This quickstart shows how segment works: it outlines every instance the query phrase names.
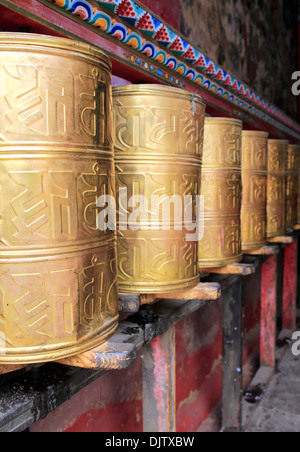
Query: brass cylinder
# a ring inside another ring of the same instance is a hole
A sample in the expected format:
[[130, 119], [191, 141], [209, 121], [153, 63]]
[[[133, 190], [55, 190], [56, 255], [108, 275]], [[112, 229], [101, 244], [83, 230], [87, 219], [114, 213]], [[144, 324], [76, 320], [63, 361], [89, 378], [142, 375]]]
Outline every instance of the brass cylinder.
[[205, 118], [203, 157], [201, 181], [201, 192], [203, 196], [204, 210], [203, 214], [204, 232], [203, 238], [199, 242], [199, 255], [198, 266], [200, 270], [208, 268], [221, 267], [238, 262], [242, 259], [241, 244], [241, 225], [240, 221], [241, 205], [241, 156], [242, 122], [236, 119], [220, 118]]
[[[128, 204], [133, 195], [142, 195], [150, 209], [136, 223], [131, 216], [135, 210], [130, 207], [124, 208], [122, 203], [122, 215], [117, 215], [118, 243], [118, 273], [119, 291], [124, 292], [151, 294], [173, 292], [195, 286], [199, 281], [197, 266], [197, 242], [186, 238], [191, 232], [186, 226], [181, 214], [177, 216], [171, 205], [169, 226], [162, 216], [162, 204], [159, 204], [159, 217], [153, 218], [153, 195], [167, 200], [177, 196], [183, 207], [185, 195], [190, 197], [194, 213], [196, 205], [196, 196], [200, 194], [201, 164], [205, 107], [200, 97], [176, 88], [154, 85], [132, 85], [113, 88], [113, 100], [115, 129], [115, 156], [117, 203], [122, 189], [126, 191], [126, 197]], [[120, 203], [117, 211], [120, 213]]]
[[267, 216], [266, 209], [267, 175], [267, 163], [268, 133], [255, 131], [243, 131], [242, 136], [242, 196], [241, 219], [242, 249], [244, 251], [258, 249], [266, 244], [266, 230]]
[[69, 40], [37, 35], [0, 33], [0, 207], [1, 215], [0, 264], [0, 363], [32, 363], [56, 360], [82, 352], [99, 345], [113, 334], [118, 324], [116, 248], [116, 234], [112, 232], [100, 232], [97, 226], [97, 198], [104, 193], [114, 194], [111, 95], [111, 67], [109, 59], [96, 48]]
[[287, 173], [286, 186], [286, 228], [291, 228], [297, 225], [298, 219], [298, 189], [299, 167], [299, 158], [300, 146], [290, 144], [288, 147], [287, 154], [286, 169]]
[[268, 168], [267, 191], [267, 238], [272, 238], [278, 236], [285, 235], [286, 231], [285, 209], [286, 193], [286, 160], [287, 150], [289, 142], [285, 140], [270, 139], [272, 140], [268, 140]]

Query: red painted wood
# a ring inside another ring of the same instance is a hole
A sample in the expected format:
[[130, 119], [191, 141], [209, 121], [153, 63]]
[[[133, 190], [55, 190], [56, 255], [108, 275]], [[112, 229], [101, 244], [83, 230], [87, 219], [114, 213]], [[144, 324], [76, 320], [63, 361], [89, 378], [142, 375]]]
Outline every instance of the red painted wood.
[[167, 332], [157, 337], [143, 349], [143, 400], [144, 432], [172, 432], [175, 428], [175, 408], [173, 403], [175, 390], [174, 384], [175, 364], [175, 339], [174, 328], [170, 328]]
[[248, 276], [244, 278], [243, 291], [243, 309], [244, 313], [243, 326], [243, 383], [244, 387], [247, 387], [259, 367], [259, 357], [260, 335], [260, 320], [261, 298], [261, 271], [258, 269], [255, 274]]
[[297, 242], [292, 244], [285, 247], [284, 258], [284, 272], [283, 295], [282, 318], [282, 329], [285, 329], [294, 331], [296, 324], [297, 296]]
[[141, 4], [142, 3], [147, 7], [155, 14], [159, 16], [162, 19], [169, 25], [176, 29], [176, 30], [180, 31], [180, 20], [181, 16], [180, 11], [180, 0], [172, 0], [172, 3], [168, 0], [142, 0]]
[[262, 264], [261, 302], [261, 324], [260, 347], [260, 359], [261, 365], [273, 367], [275, 366], [276, 336], [276, 326], [277, 288], [277, 260], [275, 256], [272, 256]]
[[64, 37], [63, 32], [61, 33], [55, 31], [35, 21], [15, 12], [13, 12], [9, 9], [1, 5], [0, 6], [0, 27], [1, 31], [14, 32], [22, 32], [31, 33], [42, 34], [60, 37]]
[[129, 369], [121, 371], [111, 371], [93, 382], [58, 408], [55, 412], [48, 415], [45, 419], [34, 424], [30, 429], [31, 432], [143, 432], [142, 383], [142, 360], [140, 356], [137, 360]]
[[[222, 398], [222, 346], [223, 342], [222, 327], [222, 298], [216, 302], [205, 306], [187, 318], [176, 325], [176, 405], [177, 409], [176, 416], [177, 432], [192, 432], [197, 430], [215, 408]], [[220, 424], [214, 427], [220, 428]]]

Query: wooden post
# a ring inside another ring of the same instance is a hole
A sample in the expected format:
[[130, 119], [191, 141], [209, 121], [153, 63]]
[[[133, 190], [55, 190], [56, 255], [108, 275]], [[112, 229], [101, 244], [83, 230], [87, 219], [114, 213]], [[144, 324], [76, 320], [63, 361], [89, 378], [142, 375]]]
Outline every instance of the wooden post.
[[176, 408], [175, 397], [175, 327], [171, 327], [167, 332], [157, 337], [150, 343], [145, 346], [143, 352], [143, 428], [144, 432], [176, 432], [176, 417], [175, 412]]
[[290, 330], [292, 333], [295, 329], [296, 325], [297, 297], [297, 239], [292, 244], [285, 247], [284, 254], [284, 274], [283, 295], [282, 318], [282, 330]]
[[275, 366], [276, 338], [277, 305], [277, 256], [271, 256], [262, 264], [261, 277], [261, 317], [260, 340], [260, 362], [261, 366], [268, 366], [274, 368]]
[[242, 298], [242, 277], [236, 277], [236, 279], [230, 287], [224, 292], [223, 299], [223, 386], [222, 431], [227, 432], [235, 431], [238, 432], [242, 430], [242, 404], [243, 382], [243, 321]]

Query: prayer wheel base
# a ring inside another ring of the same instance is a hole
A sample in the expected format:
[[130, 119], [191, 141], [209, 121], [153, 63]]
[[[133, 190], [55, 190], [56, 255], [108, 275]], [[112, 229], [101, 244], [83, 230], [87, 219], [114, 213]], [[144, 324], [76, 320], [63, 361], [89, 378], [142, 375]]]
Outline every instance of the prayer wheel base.
[[146, 285], [142, 283], [137, 283], [130, 285], [119, 283], [119, 291], [123, 293], [138, 294], [162, 294], [175, 292], [182, 291], [193, 288], [199, 283], [199, 274], [198, 276], [185, 282], [184, 281], [162, 284], [164, 283], [156, 283], [158, 282], [152, 284], [148, 283]]
[[212, 261], [205, 263], [206, 262], [201, 262], [198, 266], [198, 271], [201, 272], [207, 272], [211, 273], [212, 269], [229, 267], [227, 266], [237, 264], [241, 262], [243, 258], [243, 257], [242, 253], [241, 255], [235, 257], [231, 259], [221, 261]]
[[295, 239], [294, 237], [290, 236], [286, 236], [282, 235], [284, 236], [279, 236], [271, 238], [268, 239], [269, 242], [272, 243], [291, 244], [294, 243]]
[[105, 324], [100, 332], [99, 331], [91, 337], [88, 341], [86, 340], [81, 344], [78, 342], [68, 347], [62, 348], [59, 350], [42, 350], [42, 346], [39, 351], [35, 350], [30, 354], [28, 348], [25, 354], [14, 349], [14, 353], [3, 355], [0, 356], [0, 370], [2, 365], [15, 366], [31, 364], [51, 362], [73, 356], [102, 345], [105, 342], [114, 335], [118, 327], [118, 322], [119, 316], [117, 316]]
[[251, 253], [253, 251], [258, 250], [262, 248], [267, 245], [267, 241], [262, 241], [264, 242], [253, 244], [255, 245], [246, 245], [242, 247], [242, 250], [243, 254], [249, 254], [249, 252]]

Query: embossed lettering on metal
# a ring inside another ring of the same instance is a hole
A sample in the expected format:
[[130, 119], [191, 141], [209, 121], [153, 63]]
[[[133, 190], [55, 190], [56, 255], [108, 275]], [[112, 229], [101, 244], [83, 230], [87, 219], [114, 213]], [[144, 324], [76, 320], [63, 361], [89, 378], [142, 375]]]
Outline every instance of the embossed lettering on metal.
[[286, 222], [285, 215], [286, 209], [285, 205], [286, 201], [286, 159], [288, 146], [289, 142], [285, 140], [270, 139], [268, 142], [268, 168], [267, 191], [267, 237], [270, 238], [278, 236], [285, 235], [286, 229]]
[[[154, 85], [131, 85], [113, 89], [113, 96], [115, 131], [115, 157], [117, 200], [121, 189], [127, 189], [128, 198], [135, 194], [143, 195], [151, 206], [151, 196], [156, 195], [169, 197], [180, 196], [183, 202], [185, 196], [193, 196], [193, 209], [196, 205], [196, 195], [200, 195], [201, 164], [205, 107], [200, 97], [176, 88]], [[153, 293], [173, 292], [195, 286], [199, 280], [197, 265], [197, 241], [188, 242], [185, 235], [189, 233], [184, 224], [181, 230], [176, 230], [174, 216], [171, 215], [171, 230], [162, 230], [162, 221], [158, 221], [153, 231], [145, 228], [135, 231], [129, 227], [127, 231], [122, 230], [122, 222], [118, 216], [118, 273], [119, 289], [124, 292]]]
[[299, 167], [299, 160], [300, 146], [289, 144], [287, 152], [286, 172], [287, 170], [286, 191], [286, 228], [291, 228], [297, 224], [298, 220], [298, 214], [297, 210], [298, 206], [298, 189]]
[[80, 353], [100, 344], [113, 334], [118, 325], [116, 239], [115, 232], [99, 232], [97, 225], [97, 198], [104, 193], [115, 194], [112, 136], [111, 87], [111, 66], [108, 58], [95, 48], [69, 40], [29, 34], [0, 33], [0, 212], [0, 363], [30, 363], [50, 361]]
[[201, 193], [204, 197], [204, 236], [199, 243], [199, 256], [198, 265], [199, 269], [225, 266], [240, 261], [242, 257], [241, 248], [241, 225], [240, 221], [241, 205], [241, 156], [242, 122], [234, 119], [220, 118], [205, 118], [201, 189]]
[[242, 136], [242, 200], [241, 217], [242, 239], [242, 247], [243, 251], [256, 249], [260, 248], [266, 244], [266, 230], [267, 214], [266, 210], [267, 180], [267, 161], [268, 139], [268, 133], [256, 131], [243, 131]]

